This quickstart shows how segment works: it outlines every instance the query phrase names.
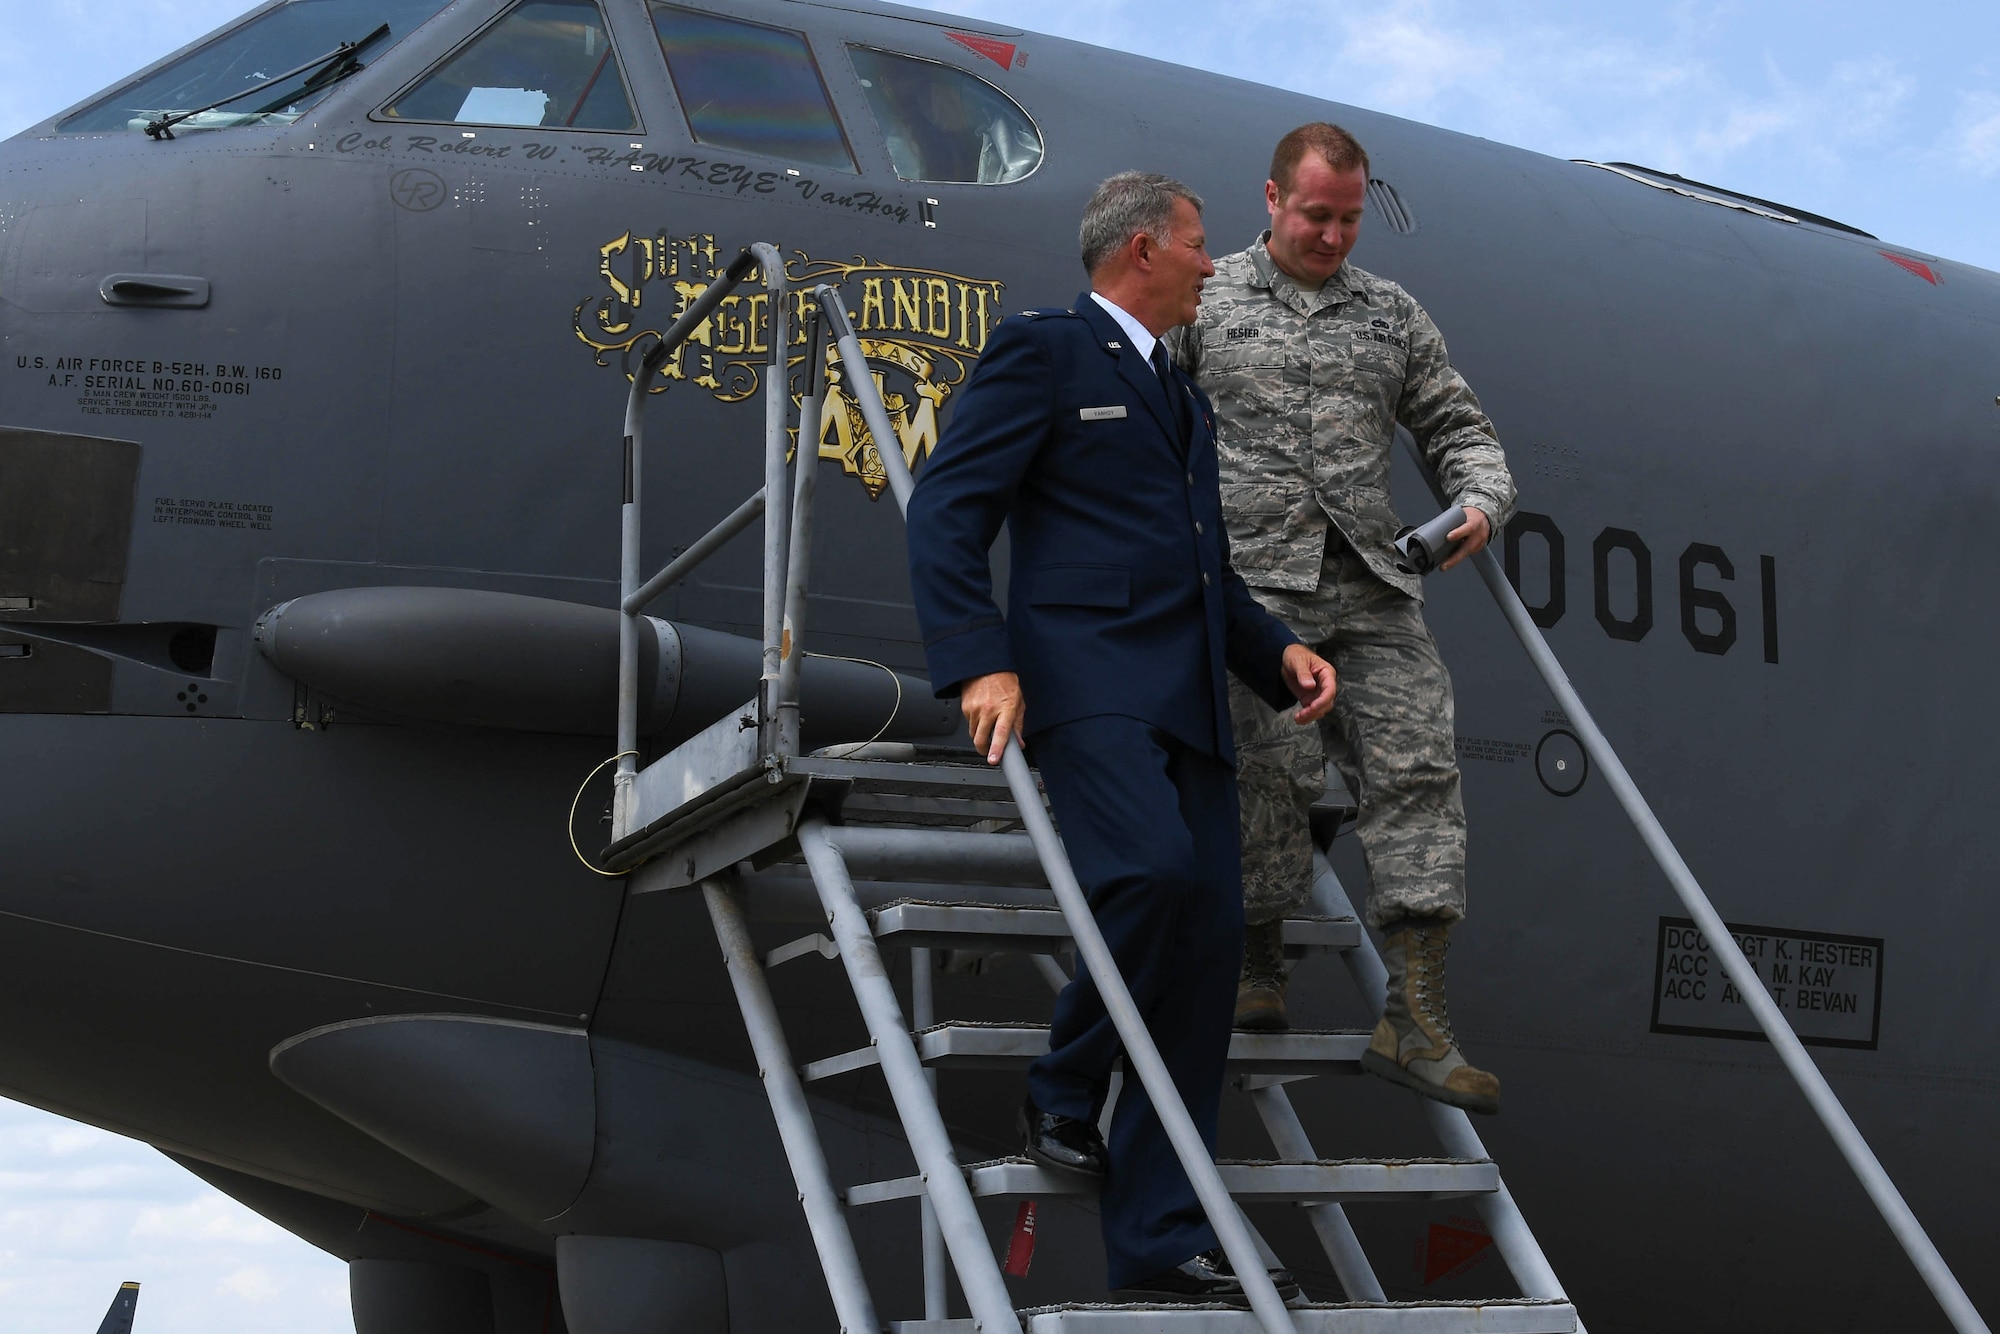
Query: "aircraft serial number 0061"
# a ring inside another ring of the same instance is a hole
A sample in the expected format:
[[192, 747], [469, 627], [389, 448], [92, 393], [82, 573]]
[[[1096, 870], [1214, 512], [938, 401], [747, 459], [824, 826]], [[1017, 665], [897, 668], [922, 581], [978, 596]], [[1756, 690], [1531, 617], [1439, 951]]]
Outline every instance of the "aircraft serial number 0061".
[[[1595, 618], [1612, 639], [1641, 642], [1655, 625], [1652, 552], [1637, 532], [1607, 525], [1592, 540], [1591, 574]], [[1504, 531], [1502, 556], [1506, 575], [1538, 626], [1547, 630], [1559, 622], [1567, 610], [1566, 538], [1549, 515], [1522, 511], [1511, 520]], [[1678, 594], [1681, 633], [1696, 651], [1719, 656], [1729, 653], [1738, 640], [1738, 612], [1724, 590], [1703, 584], [1714, 579], [1732, 583], [1737, 577], [1735, 564], [1720, 546], [1694, 541], [1678, 557]], [[1775, 556], [1759, 555], [1760, 603], [1764, 661], [1775, 664], [1779, 659]], [[1539, 547], [1547, 577], [1540, 587], [1522, 587], [1523, 549]]]

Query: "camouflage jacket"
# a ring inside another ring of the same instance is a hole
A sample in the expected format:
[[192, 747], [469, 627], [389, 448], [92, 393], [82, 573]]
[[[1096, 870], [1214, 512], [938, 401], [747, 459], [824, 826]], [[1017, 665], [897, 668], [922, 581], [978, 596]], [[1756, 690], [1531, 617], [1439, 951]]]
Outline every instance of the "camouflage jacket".
[[[1395, 569], [1391, 544], [1400, 524], [1390, 498], [1391, 449], [1397, 424], [1409, 429], [1455, 503], [1477, 505], [1498, 530], [1512, 515], [1517, 494], [1492, 424], [1464, 379], [1451, 365], [1440, 333], [1423, 309], [1399, 285], [1345, 264], [1316, 292], [1304, 292], [1274, 264], [1264, 246], [1268, 231], [1244, 251], [1222, 258], [1205, 287], [1195, 323], [1173, 335], [1174, 351], [1212, 400], [1215, 411], [1222, 500], [1235, 568], [1251, 586], [1310, 592], [1318, 586], [1329, 520], [1382, 580], [1421, 600], [1422, 580]], [[1430, 517], [1430, 498], [1424, 497], [1416, 520]]]

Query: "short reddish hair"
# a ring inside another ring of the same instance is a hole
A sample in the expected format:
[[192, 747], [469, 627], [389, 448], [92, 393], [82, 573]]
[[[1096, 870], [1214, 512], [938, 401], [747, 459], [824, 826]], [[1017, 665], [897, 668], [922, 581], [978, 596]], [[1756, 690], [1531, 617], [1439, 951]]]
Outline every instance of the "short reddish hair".
[[1366, 175], [1370, 165], [1368, 155], [1356, 139], [1345, 129], [1327, 122], [1313, 122], [1298, 127], [1281, 138], [1274, 151], [1269, 175], [1282, 195], [1290, 191], [1297, 166], [1308, 150], [1315, 152], [1336, 172], [1347, 172], [1359, 167]]

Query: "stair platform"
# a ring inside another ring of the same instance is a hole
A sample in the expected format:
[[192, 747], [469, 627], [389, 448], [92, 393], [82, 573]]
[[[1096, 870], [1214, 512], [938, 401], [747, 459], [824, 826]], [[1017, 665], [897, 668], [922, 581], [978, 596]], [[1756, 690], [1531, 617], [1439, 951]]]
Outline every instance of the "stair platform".
[[[1241, 1202], [1337, 1203], [1388, 1198], [1438, 1200], [1490, 1193], [1499, 1187], [1498, 1169], [1491, 1161], [1438, 1158], [1332, 1160], [1313, 1162], [1218, 1160], [1217, 1167], [1228, 1193]], [[1096, 1192], [1095, 1184], [1080, 1176], [1049, 1171], [1020, 1156], [966, 1165], [962, 1168], [973, 1196], [1031, 1195], [1087, 1195]], [[846, 1192], [847, 1204], [854, 1206], [914, 1197], [924, 1192], [923, 1178], [911, 1176], [850, 1186]]]
[[[949, 902], [906, 899], [883, 905], [867, 913], [876, 938], [899, 945], [945, 949], [1014, 950], [1029, 953], [1053, 953], [1070, 948], [1070, 932], [1059, 910], [972, 902]], [[1286, 957], [1296, 959], [1314, 953], [1352, 949], [1362, 940], [1362, 930], [1356, 918], [1297, 917], [1284, 922], [1284, 944]]]
[[[1577, 1328], [1576, 1311], [1570, 1302], [1521, 1299], [1499, 1299], [1481, 1302], [1386, 1303], [1301, 1303], [1288, 1308], [1298, 1334], [1572, 1334]], [[1253, 1312], [1219, 1305], [1119, 1304], [1072, 1304], [1020, 1310], [1023, 1334], [1125, 1334], [1136, 1329], [1159, 1334], [1260, 1334], [1261, 1328]], [[888, 1334], [974, 1334], [975, 1324], [971, 1319], [888, 1321]]]
[[608, 867], [629, 868], [672, 847], [679, 856], [704, 832], [713, 846], [694, 847], [695, 867], [668, 877], [658, 888], [679, 887], [784, 841], [795, 827], [809, 792], [834, 809], [852, 803], [853, 823], [934, 831], [988, 832], [1018, 826], [1019, 815], [1003, 775], [968, 752], [920, 750], [906, 745], [861, 746], [802, 756], [763, 755], [754, 700], [733, 711], [636, 773], [618, 834], [602, 854]]
[[[1371, 1033], [1360, 1030], [1292, 1030], [1281, 1032], [1233, 1032], [1228, 1060], [1234, 1073], [1264, 1076], [1358, 1073], [1360, 1056], [1367, 1048]], [[937, 1025], [914, 1034], [918, 1056], [926, 1065], [943, 1069], [1015, 1069], [1047, 1052], [1049, 1027], [1044, 1024], [1005, 1024], [956, 1021]], [[879, 1064], [877, 1049], [869, 1046], [811, 1062], [801, 1067], [801, 1079], [811, 1082]]]

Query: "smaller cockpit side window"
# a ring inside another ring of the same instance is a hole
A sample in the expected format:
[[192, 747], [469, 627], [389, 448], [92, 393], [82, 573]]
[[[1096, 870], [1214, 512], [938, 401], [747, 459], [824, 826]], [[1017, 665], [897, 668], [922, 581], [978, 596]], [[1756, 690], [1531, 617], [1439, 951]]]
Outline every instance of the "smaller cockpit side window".
[[[180, 131], [289, 124], [330, 93], [344, 77], [374, 60], [441, 10], [446, 0], [289, 0], [285, 4], [263, 11], [185, 56], [126, 85], [66, 119], [58, 128], [62, 133], [96, 133], [143, 128], [160, 119], [186, 116], [175, 124]], [[331, 60], [282, 79], [276, 77], [338, 50], [345, 43], [357, 44], [353, 58]], [[390, 31], [373, 42], [367, 41], [385, 24]], [[225, 105], [187, 116], [221, 101]]]
[[653, 1], [651, 7], [654, 25], [693, 139], [703, 144], [851, 173], [858, 169], [804, 34]]
[[1029, 115], [1000, 89], [957, 66], [861, 46], [849, 46], [849, 57], [883, 134], [898, 177], [914, 182], [1004, 184], [1024, 179], [1040, 165], [1045, 150], [1041, 135]]
[[523, 0], [381, 111], [384, 118], [426, 122], [629, 132], [637, 128], [636, 116], [597, 0]]

